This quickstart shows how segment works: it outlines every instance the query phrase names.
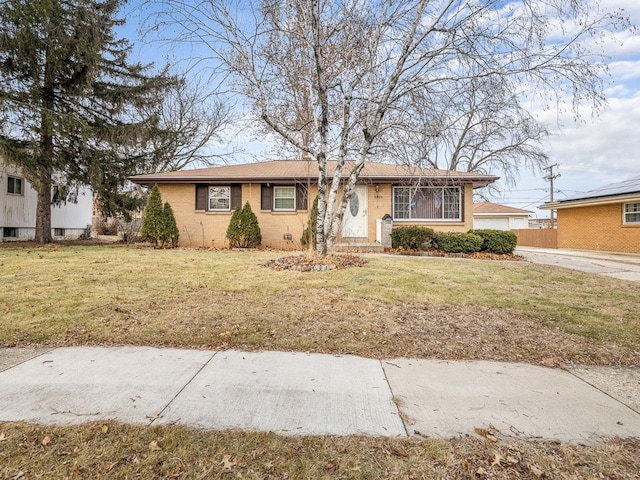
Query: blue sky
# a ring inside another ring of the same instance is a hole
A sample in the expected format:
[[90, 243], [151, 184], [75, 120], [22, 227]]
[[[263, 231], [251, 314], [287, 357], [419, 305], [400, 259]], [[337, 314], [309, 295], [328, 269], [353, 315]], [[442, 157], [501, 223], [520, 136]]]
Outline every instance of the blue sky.
[[[637, 32], [625, 32], [618, 34], [603, 47], [611, 77], [605, 79], [607, 105], [593, 118], [587, 109], [583, 111], [583, 117], [576, 122], [571, 113], [558, 117], [557, 111], [540, 109], [537, 113], [539, 119], [546, 122], [553, 134], [544, 145], [552, 163], [560, 164], [556, 170], [561, 176], [555, 180], [555, 198], [559, 199], [640, 174], [640, 37]], [[534, 211], [536, 216], [548, 218], [549, 212], [535, 209], [549, 199], [549, 182], [543, 179], [544, 174], [522, 171], [516, 186], [509, 189], [499, 183], [502, 193], [491, 200], [501, 203]], [[206, 49], [190, 49], [183, 45], [178, 48], [165, 44], [156, 43], [149, 45], [138, 42], [137, 27], [149, 11], [134, 4], [126, 13], [128, 24], [121, 33], [136, 44], [135, 54], [144, 61], [155, 61], [161, 63], [166, 56], [196, 56], [206, 54]], [[239, 161], [273, 158], [270, 139], [255, 139], [253, 135], [241, 128], [237, 128], [227, 134], [228, 139], [245, 150], [246, 154]], [[640, 0], [602, 0], [601, 5], [608, 9], [623, 8], [633, 24], [640, 26]], [[212, 146], [217, 151], [224, 150], [226, 146]], [[557, 125], [559, 118], [561, 126]]]

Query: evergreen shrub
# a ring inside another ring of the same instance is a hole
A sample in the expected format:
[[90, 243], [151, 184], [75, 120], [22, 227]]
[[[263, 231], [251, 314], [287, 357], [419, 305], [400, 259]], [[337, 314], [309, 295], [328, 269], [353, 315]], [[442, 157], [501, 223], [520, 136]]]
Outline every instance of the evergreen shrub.
[[308, 246], [310, 234], [311, 236], [312, 243], [314, 250], [316, 246], [317, 227], [318, 207], [318, 197], [316, 196], [313, 203], [308, 222], [306, 227], [303, 231], [300, 241], [301, 245], [304, 247]]
[[233, 213], [226, 233], [226, 237], [229, 241], [231, 248], [255, 248], [261, 244], [262, 238], [257, 218], [253, 212], [248, 201], [243, 208], [237, 207]]
[[433, 247], [433, 241], [435, 234], [433, 229], [425, 227], [411, 226], [403, 227], [394, 228], [391, 233], [392, 245], [393, 248], [401, 248], [413, 250], [427, 250]]
[[177, 246], [179, 234], [174, 214], [170, 205], [168, 202], [163, 205], [160, 192], [157, 185], [154, 185], [150, 193], [147, 204], [145, 208], [141, 228], [141, 236], [143, 240], [152, 242], [155, 246], [164, 247], [166, 246], [173, 247]]
[[438, 232], [435, 237], [435, 241], [439, 249], [446, 252], [455, 253], [472, 253], [480, 251], [483, 243], [483, 238], [472, 233]]
[[512, 254], [517, 244], [517, 237], [514, 232], [491, 229], [479, 229], [477, 230], [470, 230], [470, 232], [483, 238], [483, 242], [481, 250], [491, 253], [500, 254]]

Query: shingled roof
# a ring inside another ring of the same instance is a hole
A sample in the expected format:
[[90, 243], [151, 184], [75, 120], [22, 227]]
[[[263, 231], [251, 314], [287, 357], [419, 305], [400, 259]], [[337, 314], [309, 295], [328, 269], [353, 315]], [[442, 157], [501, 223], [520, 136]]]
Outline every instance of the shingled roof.
[[488, 202], [479, 202], [473, 204], [473, 213], [483, 215], [526, 215], [533, 214], [534, 212], [505, 205]]
[[[255, 182], [303, 181], [308, 179], [313, 182], [318, 178], [318, 167], [316, 161], [294, 160], [276, 160], [270, 161], [213, 167], [198, 169], [140, 175], [129, 177], [132, 182], [145, 185], [150, 185], [156, 183], [192, 183], [225, 182], [250, 183]], [[361, 181], [378, 182], [395, 182], [417, 178], [427, 178], [448, 179], [466, 183], [471, 182], [474, 187], [482, 187], [494, 182], [500, 177], [488, 175], [444, 170], [426, 169], [384, 163], [366, 162], [360, 176]], [[332, 161], [327, 163], [328, 178], [332, 178], [337, 163]], [[347, 162], [343, 177], [347, 176], [353, 166], [353, 162]]]

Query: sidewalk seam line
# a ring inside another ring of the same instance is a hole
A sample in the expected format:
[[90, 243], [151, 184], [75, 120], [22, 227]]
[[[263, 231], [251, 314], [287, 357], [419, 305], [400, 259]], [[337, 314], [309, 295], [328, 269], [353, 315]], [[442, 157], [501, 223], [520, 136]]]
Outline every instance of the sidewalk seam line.
[[32, 360], [34, 360], [59, 348], [61, 347], [52, 347], [34, 356], [11, 365], [4, 369], [0, 370], [0, 372], [3, 372], [8, 371], [18, 366], [28, 362]]
[[570, 370], [565, 370], [576, 378], [590, 386], [595, 389], [604, 394], [618, 403], [622, 405], [638, 415], [640, 415], [640, 411], [638, 411], [633, 408], [611, 394], [597, 386], [591, 383]]
[[389, 390], [392, 396], [392, 401], [395, 405], [398, 417], [402, 423], [405, 434], [407, 438], [411, 437], [408, 431], [407, 426], [403, 417], [400, 411], [400, 406], [396, 403], [395, 399], [395, 395], [392, 387], [390, 383], [384, 367], [382, 363], [382, 360], [378, 360], [386, 383], [387, 383]]
[[163, 417], [164, 413], [175, 400], [192, 382], [200, 373], [213, 359], [220, 351], [213, 351], [213, 353], [208, 359], [192, 376], [169, 401], [155, 417], [153, 418], [149, 424], [149, 426], [152, 426], [156, 420]]

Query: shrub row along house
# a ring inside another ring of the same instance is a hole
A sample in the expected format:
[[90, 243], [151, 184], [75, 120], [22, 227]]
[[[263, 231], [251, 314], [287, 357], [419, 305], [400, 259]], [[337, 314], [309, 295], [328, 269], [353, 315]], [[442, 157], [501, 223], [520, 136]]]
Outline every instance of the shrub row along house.
[[[149, 186], [158, 185], [163, 201], [171, 203], [180, 233], [180, 246], [226, 247], [226, 231], [234, 209], [248, 202], [257, 216], [262, 236], [262, 244], [269, 247], [291, 249], [300, 248], [300, 239], [308, 221], [312, 203], [317, 193], [318, 166], [314, 161], [298, 160], [279, 160], [254, 163], [133, 176], [130, 180], [138, 184]], [[423, 170], [419, 168], [369, 162], [364, 166], [357, 186], [346, 211], [340, 241], [380, 244], [380, 219], [392, 217], [394, 225], [416, 225], [427, 226], [439, 231], [465, 232], [473, 228], [473, 189], [486, 186], [498, 179], [494, 176], [439, 170]], [[328, 170], [330, 177], [336, 165], [329, 161]], [[349, 175], [347, 167], [343, 179]]]

